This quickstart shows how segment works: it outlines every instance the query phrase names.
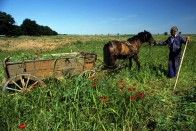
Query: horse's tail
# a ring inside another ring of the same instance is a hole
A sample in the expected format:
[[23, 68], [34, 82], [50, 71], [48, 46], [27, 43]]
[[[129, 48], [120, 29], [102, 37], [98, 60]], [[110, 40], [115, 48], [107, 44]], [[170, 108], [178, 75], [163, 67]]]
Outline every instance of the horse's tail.
[[109, 42], [108, 43], [104, 45], [103, 49], [103, 53], [104, 57], [103, 55], [104, 59], [103, 57], [104, 65], [105, 67], [109, 67], [112, 66], [111, 63], [112, 65], [111, 60], [111, 54], [110, 49], [111, 41]]

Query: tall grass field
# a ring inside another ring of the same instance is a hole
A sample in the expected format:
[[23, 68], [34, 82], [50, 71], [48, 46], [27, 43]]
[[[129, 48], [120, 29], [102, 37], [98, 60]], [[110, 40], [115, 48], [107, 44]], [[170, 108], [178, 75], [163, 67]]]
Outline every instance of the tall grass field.
[[[98, 60], [95, 66], [96, 73], [93, 78], [85, 78], [78, 75], [71, 77], [65, 77], [60, 80], [50, 77], [44, 80], [46, 86], [42, 87], [36, 86], [32, 91], [25, 93], [15, 93], [13, 96], [0, 90], [0, 131], [19, 131], [19, 130], [34, 131], [122, 131], [196, 131], [196, 117], [196, 35], [190, 35], [191, 39], [187, 47], [181, 69], [177, 85], [175, 91], [173, 89], [176, 78], [169, 79], [167, 76], [169, 51], [168, 46], [151, 46], [147, 43], [143, 44], [139, 52], [139, 60], [141, 64], [141, 71], [138, 73], [136, 64], [133, 61], [133, 67], [131, 70], [127, 67], [121, 69], [117, 71], [112, 71], [100, 70]], [[104, 44], [113, 39], [122, 40], [127, 40], [130, 36], [97, 36], [60, 36], [40, 37], [29, 37], [25, 36], [14, 38], [10, 38], [0, 37], [0, 82], [6, 81], [5, 80], [2, 62], [6, 57], [10, 56], [10, 61], [16, 62], [16, 61], [37, 59], [37, 55], [41, 59], [48, 59], [50, 55], [56, 53], [84, 51], [84, 52], [95, 53], [98, 55], [98, 59], [103, 60], [103, 48]], [[162, 35], [152, 35], [158, 41], [162, 41], [166, 40], [168, 36]]]

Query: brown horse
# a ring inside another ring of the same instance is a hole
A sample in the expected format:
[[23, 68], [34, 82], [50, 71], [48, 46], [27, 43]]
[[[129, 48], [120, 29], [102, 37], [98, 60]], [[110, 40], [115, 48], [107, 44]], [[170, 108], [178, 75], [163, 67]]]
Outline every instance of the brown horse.
[[143, 31], [145, 32], [141, 32], [131, 38], [130, 37], [127, 41], [123, 41], [113, 40], [109, 41], [108, 43], [104, 45], [103, 51], [104, 57], [104, 66], [107, 68], [116, 68], [115, 61], [118, 59], [129, 59], [130, 64], [129, 66], [131, 69], [132, 63], [132, 58], [137, 63], [138, 69], [139, 71], [140, 69], [140, 61], [139, 63], [137, 54], [139, 53], [140, 46], [141, 48], [142, 43], [148, 42], [151, 44], [157, 43], [156, 42], [152, 36], [148, 31]]

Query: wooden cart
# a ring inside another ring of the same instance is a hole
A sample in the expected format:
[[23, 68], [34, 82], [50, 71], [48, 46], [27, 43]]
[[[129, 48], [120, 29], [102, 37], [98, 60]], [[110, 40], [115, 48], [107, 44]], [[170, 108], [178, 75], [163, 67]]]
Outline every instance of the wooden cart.
[[94, 69], [96, 60], [97, 59], [97, 55], [92, 53], [76, 52], [72, 53], [70, 53], [52, 54], [55, 56], [62, 56], [60, 57], [51, 59], [37, 60], [28, 60], [16, 62], [9, 62], [9, 58], [6, 58], [3, 63], [4, 72], [5, 76], [5, 81], [3, 85], [3, 91], [10, 92], [27, 92], [31, 90], [35, 86], [41, 86], [45, 85], [43, 81], [44, 79], [49, 77], [60, 78], [68, 76], [79, 75], [79, 74], [84, 75], [87, 77], [90, 77], [94, 75], [95, 71]]

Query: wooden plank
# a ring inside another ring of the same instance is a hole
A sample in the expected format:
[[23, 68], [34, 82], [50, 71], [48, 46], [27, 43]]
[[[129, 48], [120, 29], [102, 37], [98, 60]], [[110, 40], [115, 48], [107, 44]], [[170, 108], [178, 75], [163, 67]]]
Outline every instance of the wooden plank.
[[27, 73], [31, 74], [40, 78], [45, 77], [43, 78], [48, 77], [53, 75], [54, 76], [62, 76], [67, 73], [69, 69], [73, 69], [72, 70], [68, 72], [71, 74], [77, 72], [77, 74], [82, 72], [83, 70], [83, 64], [84, 62], [83, 58], [81, 59], [62, 59], [50, 60], [38, 61], [25, 63], [26, 70], [26, 74]]
[[84, 57], [78, 57], [76, 58], [64, 58], [56, 59], [38, 60], [31, 60], [19, 62], [6, 62], [6, 66], [10, 77], [23, 73], [27, 73], [38, 77], [41, 78], [45, 78], [51, 76], [60, 77], [69, 73], [74, 75], [77, 74], [82, 73], [80, 72], [84, 71], [84, 67], [90, 69], [93, 67], [92, 63], [83, 64], [85, 63], [85, 61]]
[[9, 77], [12, 77], [25, 72], [24, 71], [23, 68], [24, 70], [23, 64], [16, 64], [14, 65], [7, 65], [7, 69], [9, 74]]

